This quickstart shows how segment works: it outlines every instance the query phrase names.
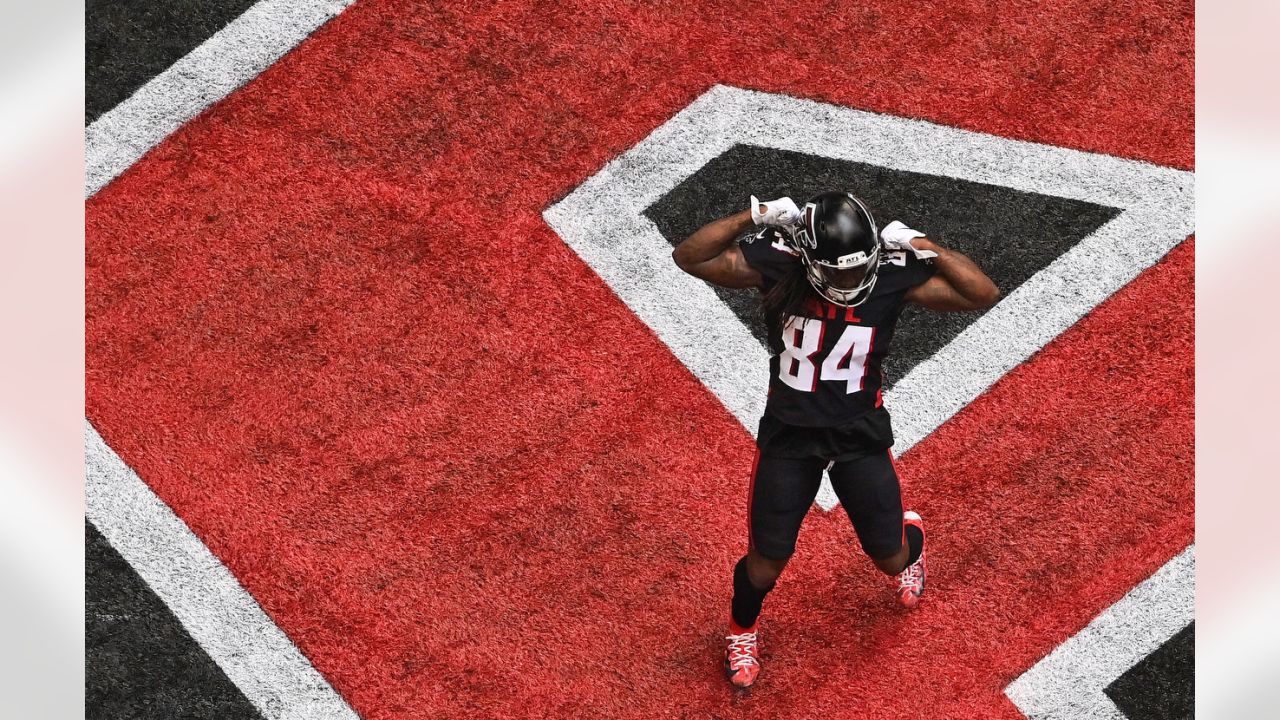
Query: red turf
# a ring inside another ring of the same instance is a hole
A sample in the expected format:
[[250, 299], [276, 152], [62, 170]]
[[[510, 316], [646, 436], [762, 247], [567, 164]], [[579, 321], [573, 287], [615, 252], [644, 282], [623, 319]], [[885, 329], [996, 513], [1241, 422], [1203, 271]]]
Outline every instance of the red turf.
[[1006, 683], [1191, 540], [1192, 474], [1191, 247], [1185, 245], [899, 461], [910, 501], [930, 522], [930, 595], [914, 615], [896, 611], [890, 586], [858, 558], [841, 514], [811, 518], [796, 561], [765, 610], [765, 675], [748, 698], [729, 693], [719, 670], [731, 564], [744, 547], [742, 511], [752, 451], [750, 437], [540, 219], [541, 210], [717, 82], [782, 92], [1013, 136], [1189, 167], [1192, 155], [1191, 10], [1085, 1], [993, 10], [972, 0], [946, 6], [875, 3], [830, 10], [769, 6], [540, 5], [525, 1], [440, 10], [413, 3], [360, 2], [247, 87], [176, 134], [88, 204], [87, 412], [104, 437], [199, 534], [362, 716], [775, 716], [910, 717], [1017, 717], [1001, 692]]

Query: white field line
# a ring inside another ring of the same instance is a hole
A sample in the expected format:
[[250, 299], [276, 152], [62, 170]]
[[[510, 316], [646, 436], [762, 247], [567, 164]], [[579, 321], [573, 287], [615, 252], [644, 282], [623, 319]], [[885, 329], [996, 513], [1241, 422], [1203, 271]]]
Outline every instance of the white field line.
[[1030, 720], [1127, 720], [1104, 692], [1106, 687], [1194, 620], [1195, 570], [1194, 544], [1169, 561], [1150, 578], [1141, 583], [1008, 686], [1006, 694]]
[[[170, 609], [193, 637], [264, 717], [273, 719], [346, 720], [358, 717], [229, 572], [166, 504], [105, 443], [86, 419], [86, 515], [93, 524]], [[354, 1], [350, 0], [262, 0], [86, 128], [85, 197], [89, 198], [193, 117], [247, 83]]]
[[86, 503], [88, 518], [112, 546], [167, 605], [186, 630], [265, 717], [284, 719], [355, 719], [356, 714], [281, 631], [227, 569], [155, 493], [108, 447], [91, 424], [85, 421]]
[[253, 79], [322, 25], [350, 5], [355, 0], [262, 0], [164, 71], [152, 78], [131, 96], [100, 117], [86, 129], [85, 197], [89, 198], [189, 120]]

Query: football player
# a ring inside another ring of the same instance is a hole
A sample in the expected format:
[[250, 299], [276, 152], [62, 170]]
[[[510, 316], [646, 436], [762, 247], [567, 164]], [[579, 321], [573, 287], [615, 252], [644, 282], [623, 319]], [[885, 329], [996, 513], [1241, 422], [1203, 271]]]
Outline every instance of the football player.
[[866, 204], [849, 192], [833, 191], [818, 194], [800, 207], [787, 197], [763, 203], [751, 196], [750, 208], [707, 224], [677, 246], [672, 255], [680, 269], [723, 288], [758, 288], [771, 351], [769, 395], [759, 429], [748, 503], [748, 551], [734, 566], [731, 613], [724, 666], [732, 685], [750, 687], [760, 672], [758, 620], [764, 602], [794, 551], [798, 532], [826, 470], [864, 550], [881, 572], [896, 578], [896, 600], [909, 609], [919, 604], [925, 585], [925, 529], [919, 514], [904, 511], [890, 448], [893, 442], [889, 413], [883, 405], [881, 366], [888, 352], [899, 314], [908, 301], [939, 311], [973, 311], [991, 307], [1000, 296], [996, 285], [969, 259], [895, 220], [881, 229]]

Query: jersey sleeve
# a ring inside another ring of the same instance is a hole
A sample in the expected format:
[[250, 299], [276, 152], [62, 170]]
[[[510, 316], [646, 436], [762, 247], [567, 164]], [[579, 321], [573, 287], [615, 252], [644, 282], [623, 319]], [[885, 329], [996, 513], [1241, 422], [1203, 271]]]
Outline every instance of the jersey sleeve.
[[748, 235], [739, 241], [739, 246], [747, 263], [764, 277], [766, 289], [781, 278], [799, 262], [799, 257], [784, 241], [781, 234], [775, 228], [766, 228], [758, 232]]
[[931, 279], [937, 270], [932, 258], [918, 260], [913, 253], [905, 251], [886, 251], [882, 254], [877, 285], [883, 284], [884, 290], [890, 292], [905, 292]]

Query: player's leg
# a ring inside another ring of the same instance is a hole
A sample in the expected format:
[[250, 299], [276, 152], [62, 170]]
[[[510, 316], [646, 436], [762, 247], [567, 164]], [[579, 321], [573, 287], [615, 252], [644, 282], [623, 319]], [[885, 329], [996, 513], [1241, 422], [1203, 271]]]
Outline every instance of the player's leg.
[[[783, 458], [762, 454], [757, 457], [751, 484], [748, 508], [749, 536], [748, 550], [735, 567], [735, 619], [741, 627], [753, 624], [760, 611], [759, 604], [750, 600], [763, 601], [763, 595], [772, 588], [794, 551], [800, 527], [817, 493], [825, 463], [819, 458]], [[746, 601], [738, 602], [739, 590]]]
[[899, 480], [890, 454], [886, 451], [853, 460], [835, 463], [830, 471], [833, 487], [852, 523], [864, 550], [882, 572], [899, 579], [899, 599], [905, 606], [914, 607], [923, 591], [925, 575], [925, 538], [922, 520], [915, 512], [903, 512]]
[[734, 567], [730, 627], [725, 662], [726, 673], [735, 685], [746, 687], [753, 683], [759, 671], [757, 642], [758, 620], [765, 597], [772, 589], [794, 550], [800, 526], [817, 493], [825, 463], [817, 458], [795, 459], [758, 455], [752, 477], [748, 508], [749, 550]]

